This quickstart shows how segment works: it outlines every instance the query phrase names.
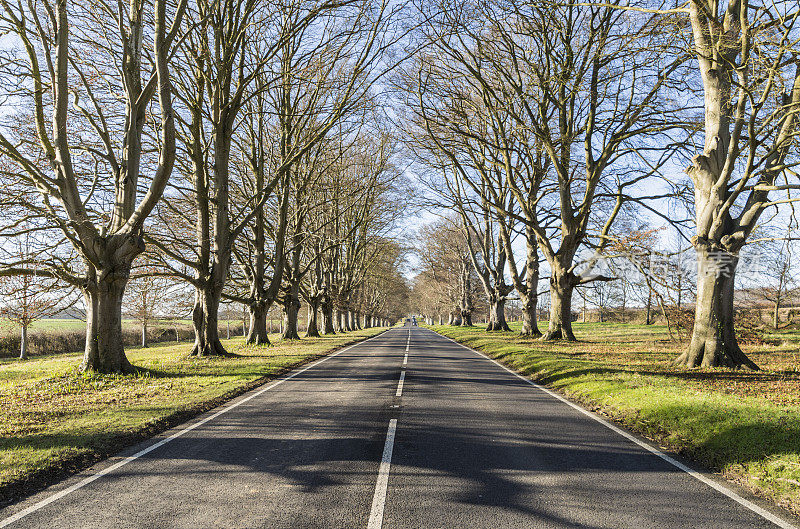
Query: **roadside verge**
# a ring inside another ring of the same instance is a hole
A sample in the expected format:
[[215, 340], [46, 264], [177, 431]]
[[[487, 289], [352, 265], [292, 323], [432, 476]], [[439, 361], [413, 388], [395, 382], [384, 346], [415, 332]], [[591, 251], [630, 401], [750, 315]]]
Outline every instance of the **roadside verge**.
[[[631, 366], [603, 361], [582, 353], [590, 344], [580, 342], [569, 344], [569, 350], [507, 332], [487, 332], [481, 329], [431, 325], [432, 330], [483, 353], [538, 384], [549, 388], [670, 450], [695, 461], [795, 514], [800, 514], [800, 408], [796, 406], [780, 406], [760, 397], [735, 395], [712, 387], [705, 388], [696, 384], [697, 371], [670, 369], [653, 370], [651, 366], [635, 365]], [[730, 376], [728, 371], [707, 376]]]
[[80, 355], [66, 355], [25, 362], [0, 362], [0, 507], [84, 469], [101, 460], [188, 420], [312, 361], [381, 333], [386, 329], [368, 329], [334, 336], [279, 343], [270, 347], [245, 346], [241, 339], [228, 341], [225, 345], [234, 355], [224, 358], [187, 358], [191, 343], [129, 351], [129, 359], [143, 371], [136, 376], [84, 375], [75, 370]]

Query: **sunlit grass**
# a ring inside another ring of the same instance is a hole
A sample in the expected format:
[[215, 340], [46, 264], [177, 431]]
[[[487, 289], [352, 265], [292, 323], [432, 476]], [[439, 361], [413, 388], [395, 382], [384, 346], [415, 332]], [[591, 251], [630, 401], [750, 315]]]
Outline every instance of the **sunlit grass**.
[[772, 337], [778, 345], [745, 346], [746, 352], [763, 368], [761, 372], [722, 370], [691, 370], [669, 366], [684, 345], [670, 340], [665, 327], [608, 323], [573, 324], [578, 343], [551, 343], [519, 337], [518, 332], [488, 333], [478, 326], [471, 329], [437, 326], [431, 328], [467, 345], [480, 350], [536, 381], [554, 388], [672, 449], [685, 454], [793, 510], [800, 514], [800, 356], [800, 331], [781, 331]]
[[56, 475], [66, 467], [76, 467], [118, 450], [127, 443], [136, 441], [196, 412], [211, 406], [225, 396], [232, 396], [262, 379], [354, 341], [378, 334], [378, 328], [315, 339], [280, 342], [278, 334], [269, 338], [278, 345], [268, 347], [245, 346], [241, 337], [222, 342], [235, 356], [224, 358], [188, 358], [191, 344], [185, 343], [128, 350], [128, 357], [142, 372], [132, 376], [85, 374], [77, 372], [81, 354], [56, 355], [24, 361], [5, 360], [0, 365], [0, 497], [19, 492], [24, 481], [44, 482], [49, 474]]

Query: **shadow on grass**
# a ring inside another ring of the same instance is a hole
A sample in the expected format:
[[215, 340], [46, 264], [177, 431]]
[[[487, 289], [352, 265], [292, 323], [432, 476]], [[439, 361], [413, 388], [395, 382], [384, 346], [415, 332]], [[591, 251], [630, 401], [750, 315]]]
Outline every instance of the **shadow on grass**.
[[[797, 458], [800, 454], [800, 422], [796, 417], [780, 416], [779, 410], [772, 416], [763, 417], [755, 410], [743, 408], [730, 409], [723, 406], [709, 406], [702, 404], [675, 403], [656, 407], [643, 408], [641, 418], [653, 424], [658, 424], [662, 434], [676, 433], [688, 436], [694, 434], [701, 438], [700, 442], [689, 442], [683, 451], [700, 462], [716, 470], [721, 470], [731, 465], [763, 464], [778, 457]], [[794, 480], [800, 475], [800, 471], [796, 468], [791, 473]]]
[[[712, 371], [678, 370], [665, 366], [663, 370], [655, 369], [641, 369], [634, 366], [616, 368], [605, 366], [575, 369], [564, 366], [567, 370], [556, 373], [539, 375], [535, 380], [543, 384], [551, 384], [575, 377], [589, 375], [632, 375], [662, 377], [675, 380], [694, 381], [703, 381], [707, 380], [722, 381], [757, 382], [762, 383], [796, 381], [800, 380], [800, 374], [796, 371], [773, 371], [769, 372], [735, 371], [731, 370], [727, 371], [718, 370]], [[535, 366], [523, 366], [517, 365], [516, 368], [523, 370], [524, 374], [535, 376], [538, 370]]]

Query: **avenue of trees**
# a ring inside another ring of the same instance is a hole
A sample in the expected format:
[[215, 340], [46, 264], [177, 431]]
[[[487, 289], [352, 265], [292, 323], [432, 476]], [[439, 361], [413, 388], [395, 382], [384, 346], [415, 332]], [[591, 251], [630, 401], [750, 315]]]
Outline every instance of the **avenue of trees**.
[[[218, 333], [220, 304], [233, 301], [245, 305], [250, 315], [248, 343], [267, 344], [266, 313], [274, 303], [283, 307], [285, 339], [298, 339], [298, 313], [304, 301], [312, 312], [309, 336], [388, 324], [400, 317], [404, 283], [400, 272], [403, 250], [393, 238], [403, 207], [404, 180], [395, 165], [397, 145], [381, 116], [378, 82], [391, 65], [390, 48], [397, 40], [398, 6], [391, 2], [306, 0], [130, 0], [120, 3], [55, 0], [1, 3], [0, 21], [3, 43], [0, 52], [0, 276], [9, 291], [5, 306], [24, 289], [29, 310], [36, 317], [55, 296], [37, 287], [80, 292], [85, 306], [86, 344], [81, 369], [102, 372], [132, 372], [122, 341], [123, 302], [128, 284], [128, 314], [143, 323], [143, 344], [159, 278], [187, 283], [195, 294], [191, 309], [196, 355], [226, 355]], [[317, 311], [322, 315], [322, 326], [315, 326]], [[18, 241], [25, 238], [25, 251], [19, 251]]]
[[[523, 335], [550, 340], [575, 340], [572, 323], [581, 307], [641, 307], [649, 324], [658, 316], [692, 333], [675, 365], [758, 368], [738, 347], [734, 298], [742, 257], [774, 243], [780, 257], [750, 294], [773, 307], [775, 327], [792, 288], [791, 237], [798, 188], [798, 114], [800, 110], [800, 10], [795, 0], [749, 3], [743, 0], [610, 0], [602, 3], [559, 0], [131, 0], [114, 4], [98, 0], [0, 1], [0, 271], [7, 315], [27, 303], [35, 320], [59, 310], [53, 300], [80, 293], [86, 318], [85, 371], [130, 372], [121, 337], [123, 315], [141, 321], [143, 345], [156, 301], [147, 285], [176, 284], [192, 295], [185, 308], [194, 330], [193, 355], [227, 355], [219, 334], [221, 308], [235, 306], [247, 313], [247, 343], [268, 345], [268, 314], [281, 310], [283, 339], [298, 339], [300, 314], [306, 308], [309, 337], [395, 322], [409, 311], [409, 295], [427, 319], [469, 326], [485, 313], [488, 330], [508, 330], [507, 309], [520, 310]], [[411, 203], [438, 216], [409, 243], [399, 237]], [[414, 246], [421, 270], [410, 286], [404, 275], [406, 253]]]
[[[795, 223], [792, 203], [796, 200], [800, 95], [800, 11], [796, 2], [749, 3], [741, 0], [690, 0], [686, 2], [567, 2], [502, 0], [464, 1], [419, 4], [423, 22], [413, 35], [422, 51], [405, 64], [395, 83], [405, 100], [404, 130], [431, 204], [454, 212], [446, 228], [460, 233], [438, 248], [447, 255], [423, 258], [421, 280], [449, 283], [434, 302], [417, 294], [419, 309], [458, 315], [464, 305], [458, 294], [464, 282], [458, 263], [467, 259], [489, 305], [487, 330], [507, 330], [503, 304], [512, 299], [522, 307], [523, 334], [536, 336], [539, 295], [549, 292], [549, 321], [543, 340], [575, 340], [571, 324], [576, 312], [576, 289], [582, 301], [603, 308], [606, 294], [615, 291], [620, 303], [646, 307], [648, 323], [658, 309], [691, 304], [695, 312], [690, 343], [675, 365], [758, 368], [740, 349], [734, 328], [734, 297], [737, 266], [755, 232]], [[775, 288], [763, 288], [762, 296], [778, 307], [789, 276], [785, 265]], [[666, 249], [661, 227], [679, 235], [682, 249]], [[641, 279], [636, 289], [618, 266], [623, 260]], [[687, 248], [695, 253], [696, 273], [684, 276]], [[421, 254], [433, 255], [423, 241]]]

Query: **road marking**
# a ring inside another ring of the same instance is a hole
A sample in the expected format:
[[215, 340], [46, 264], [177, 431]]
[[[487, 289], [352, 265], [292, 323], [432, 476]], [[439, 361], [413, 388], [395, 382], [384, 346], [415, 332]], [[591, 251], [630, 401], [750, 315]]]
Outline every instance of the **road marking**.
[[352, 345], [312, 363], [305, 367], [281, 379], [203, 419], [116, 463], [102, 470], [59, 492], [52, 495], [17, 513], [0, 521], [0, 528], [6, 527], [11, 524], [84, 487], [98, 479], [124, 466], [174, 440], [232, 410], [314, 367], [355, 347], [377, 338], [384, 333], [375, 336]]
[[390, 469], [395, 435], [397, 424], [397, 419], [390, 419], [386, 439], [381, 461], [379, 468], [377, 481], [371, 509], [370, 517], [367, 525], [367, 529], [381, 529], [388, 485], [388, 480]]
[[466, 346], [448, 337], [435, 333], [439, 336], [451, 341], [462, 347], [479, 355], [488, 360], [539, 390], [553, 397], [641, 447], [708, 486], [783, 529], [800, 529], [796, 526], [782, 519], [744, 498], [735, 492], [685, 465], [659, 450], [640, 440], [634, 436], [593, 413], [523, 376], [481, 352]]
[[408, 358], [408, 354], [407, 352], [404, 356], [403, 362], [402, 365], [405, 366], [407, 365]]
[[406, 373], [406, 371], [402, 369], [396, 393], [396, 397], [400, 397], [402, 394], [403, 386]]

